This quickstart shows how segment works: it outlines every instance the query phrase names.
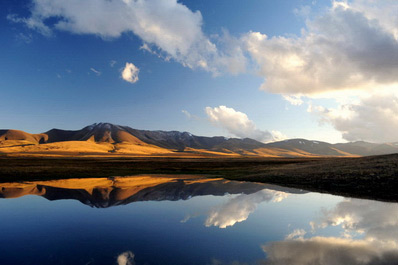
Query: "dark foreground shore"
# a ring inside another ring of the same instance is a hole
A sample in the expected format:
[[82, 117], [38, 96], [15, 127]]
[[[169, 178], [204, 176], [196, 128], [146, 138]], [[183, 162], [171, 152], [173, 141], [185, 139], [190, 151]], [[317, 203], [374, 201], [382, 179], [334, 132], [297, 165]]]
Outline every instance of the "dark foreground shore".
[[346, 196], [387, 201], [398, 201], [398, 154], [390, 155], [355, 158], [254, 158], [248, 157], [238, 158], [121, 158], [26, 158], [0, 156], [0, 182], [70, 178], [123, 176], [139, 174], [202, 174], [210, 177], [215, 176], [233, 180], [251, 181], [275, 184], [285, 186]]

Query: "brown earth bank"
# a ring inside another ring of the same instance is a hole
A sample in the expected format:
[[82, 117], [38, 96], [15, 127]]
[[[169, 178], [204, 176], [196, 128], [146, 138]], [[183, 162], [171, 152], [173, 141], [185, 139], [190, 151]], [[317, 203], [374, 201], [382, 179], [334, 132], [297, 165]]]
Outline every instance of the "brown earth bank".
[[104, 157], [93, 158], [31, 157], [14, 157], [0, 156], [0, 182], [31, 180], [44, 180], [64, 178], [75, 178], [121, 176], [140, 174], [199, 174], [212, 177], [216, 176], [232, 180], [240, 180], [267, 183], [346, 196], [388, 201], [398, 201], [398, 154], [390, 155], [350, 158], [282, 158], [224, 157], [201, 158], [159, 157], [120, 157], [116, 158]]

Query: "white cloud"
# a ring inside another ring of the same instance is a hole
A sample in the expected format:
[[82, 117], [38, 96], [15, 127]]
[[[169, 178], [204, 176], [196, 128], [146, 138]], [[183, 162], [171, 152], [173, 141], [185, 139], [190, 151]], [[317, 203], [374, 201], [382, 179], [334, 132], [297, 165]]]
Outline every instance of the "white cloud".
[[267, 142], [275, 140], [279, 140], [282, 135], [280, 132], [276, 132], [275, 138], [271, 132], [263, 130], [258, 129], [252, 120], [250, 120], [246, 114], [225, 106], [213, 107], [215, 108], [208, 107], [204, 108], [209, 119], [212, 123], [225, 129], [230, 133], [238, 137], [245, 138], [251, 138], [263, 142]]
[[258, 205], [259, 204], [266, 201], [280, 202], [289, 195], [283, 192], [265, 189], [249, 195], [242, 194], [232, 198], [224, 204], [220, 206], [213, 208], [210, 212], [208, 217], [205, 222], [206, 227], [214, 226], [218, 226], [220, 228], [225, 228], [229, 226], [233, 226], [235, 223], [245, 221], [252, 212], [254, 212]]
[[134, 256], [135, 256], [131, 251], [127, 251], [122, 253], [117, 257], [117, 264], [120, 265], [134, 265], [136, 264], [134, 260]]
[[[363, 3], [367, 2], [366, 8], [359, 8], [355, 3], [347, 8], [342, 5], [335, 5], [324, 14], [317, 17], [313, 20], [307, 22], [307, 26], [299, 37], [288, 37], [278, 36], [270, 38], [264, 34], [257, 32], [251, 32], [246, 34], [243, 39], [250, 54], [259, 67], [259, 74], [266, 79], [260, 88], [273, 93], [314, 95], [339, 90], [363, 90], [398, 83], [398, 44], [396, 34], [398, 14], [397, 2], [388, 1], [393, 11], [388, 12], [390, 19], [384, 23], [383, 14], [376, 12], [373, 4], [368, 1], [353, 1]], [[390, 25], [393, 20], [395, 28]]]
[[[216, 46], [202, 31], [202, 16], [200, 11], [192, 11], [184, 5], [176, 0], [115, 0], [111, 1], [105, 0], [88, 0], [84, 1], [76, 0], [33, 0], [30, 17], [22, 18], [9, 14], [8, 19], [13, 22], [26, 24], [30, 28], [36, 30], [47, 36], [51, 35], [54, 30], [62, 30], [77, 34], [93, 34], [107, 39], [120, 37], [123, 33], [132, 32], [142, 39], [146, 48], [154, 44], [159, 50], [185, 66], [191, 68], [200, 68], [215, 74], [228, 69], [233, 73], [244, 71], [246, 59], [238, 46], [232, 47], [231, 43], [232, 37], [227, 40], [230, 47], [223, 52], [219, 52]], [[45, 23], [50, 17], [56, 20], [54, 24], [50, 26]]]
[[139, 80], [138, 76], [139, 72], [139, 70], [133, 63], [129, 63], [127, 62], [124, 69], [123, 68], [122, 73], [121, 75], [124, 80], [130, 83], [135, 83]]
[[336, 108], [327, 108], [320, 106], [309, 106], [308, 111], [314, 113], [319, 117], [321, 122], [326, 122], [331, 124], [334, 128], [342, 133], [342, 137], [349, 141], [356, 141], [361, 140], [373, 142], [393, 142], [398, 141], [398, 137], [396, 133], [398, 130], [398, 97], [393, 94], [371, 94], [356, 101], [341, 104]]
[[102, 75], [101, 74], [101, 72], [97, 70], [96, 69], [91, 67], [90, 70], [98, 76]]
[[189, 119], [193, 116], [190, 114], [191, 113], [186, 110], [182, 110], [182, 113]]
[[37, 31], [43, 35], [49, 37], [52, 35], [52, 32], [50, 28], [44, 24], [44, 22], [32, 16], [33, 17], [25, 18], [21, 18], [14, 14], [9, 14], [8, 16], [7, 14], [7, 19], [12, 22], [17, 23], [22, 23], [26, 25], [29, 28]]
[[[143, 41], [142, 49], [165, 60], [173, 60], [193, 69], [202, 69], [217, 75], [225, 72], [237, 74], [247, 71], [249, 60], [265, 80], [260, 89], [273, 93], [280, 94], [293, 105], [303, 104], [302, 97], [317, 97], [346, 98], [349, 92], [361, 97], [370, 91], [384, 92], [388, 86], [398, 90], [398, 1], [392, 0], [377, 1], [372, 0], [333, 1], [329, 8], [316, 15], [310, 6], [302, 6], [294, 11], [297, 15], [304, 16], [311, 14], [299, 36], [286, 35], [269, 37], [262, 32], [248, 32], [241, 37], [231, 36], [226, 30], [220, 35], [208, 36], [202, 31], [203, 19], [200, 11], [193, 11], [176, 0], [51, 0], [33, 0], [28, 18], [10, 14], [6, 18], [13, 23], [22, 23], [46, 36], [50, 36], [57, 30], [67, 31], [76, 34], [92, 34], [107, 39], [117, 38], [126, 33], [132, 32]], [[382, 133], [377, 137], [376, 126], [384, 126], [391, 121], [393, 125], [387, 131], [395, 130], [395, 115], [387, 117], [384, 122], [375, 119], [386, 117], [388, 111], [383, 113], [377, 108], [373, 108], [376, 112], [371, 115], [372, 119], [367, 124], [363, 113], [372, 110], [363, 104], [359, 106], [354, 102], [349, 102], [340, 107], [346, 112], [349, 108], [356, 119], [347, 119], [339, 117], [330, 118], [330, 113], [339, 111], [329, 109], [323, 120], [330, 122], [347, 139], [361, 139], [375, 141], [386, 141], [393, 140], [390, 133]], [[235, 135], [241, 137], [250, 137], [262, 141], [272, 140], [272, 133], [256, 129], [253, 122], [236, 114], [237, 120], [244, 128], [240, 131], [228, 121], [213, 121]], [[395, 105], [393, 97], [387, 106]], [[51, 17], [53, 24], [47, 23]], [[389, 107], [392, 112], [395, 107]]]
[[284, 99], [289, 102], [289, 103], [293, 105], [298, 106], [303, 104], [303, 99], [302, 101], [301, 96], [295, 95], [282, 95], [283, 99]]
[[[159, 56], [156, 48], [167, 55], [161, 58], [171, 58], [187, 67], [198, 68], [218, 74], [224, 71], [234, 74], [246, 72], [247, 62], [245, 52], [249, 53], [265, 80], [261, 88], [272, 93], [313, 95], [338, 90], [354, 89], [360, 90], [398, 83], [398, 1], [386, 0], [374, 5], [374, 0], [334, 1], [329, 9], [308, 21], [300, 36], [294, 37], [275, 36], [271, 38], [260, 32], [249, 32], [241, 38], [230, 36], [226, 30], [221, 36], [216, 35], [211, 39], [202, 32], [203, 19], [200, 11], [193, 11], [176, 0], [84, 0], [33, 0], [30, 16], [24, 19], [14, 14], [7, 15], [9, 21], [23, 24], [49, 37], [54, 30], [63, 30], [78, 34], [93, 34], [105, 38], [116, 38], [127, 32], [132, 32], [142, 39], [144, 44], [141, 48]], [[306, 16], [310, 11], [310, 6], [303, 6], [293, 12]], [[50, 17], [56, 21], [51, 25], [45, 23]]]

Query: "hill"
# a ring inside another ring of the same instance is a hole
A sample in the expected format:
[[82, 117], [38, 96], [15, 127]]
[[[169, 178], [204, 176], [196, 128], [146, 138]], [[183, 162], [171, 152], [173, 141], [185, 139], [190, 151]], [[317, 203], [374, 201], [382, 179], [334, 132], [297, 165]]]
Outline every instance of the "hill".
[[241, 139], [235, 138], [227, 138], [219, 136], [211, 137], [197, 136], [188, 132], [170, 131], [160, 131], [140, 130], [125, 126], [116, 125], [108, 123], [96, 123], [77, 130], [68, 130], [54, 129], [38, 134], [32, 134], [17, 130], [0, 130], [0, 153], [8, 154], [41, 155], [115, 155], [169, 155], [186, 156], [190, 155], [221, 156], [251, 156], [274, 157], [310, 157], [331, 156], [335, 157], [346, 156], [365, 156], [398, 153], [398, 143], [377, 144], [364, 142], [357, 142], [333, 144], [325, 142], [302, 139], [292, 139], [270, 143], [264, 143], [248, 138]]

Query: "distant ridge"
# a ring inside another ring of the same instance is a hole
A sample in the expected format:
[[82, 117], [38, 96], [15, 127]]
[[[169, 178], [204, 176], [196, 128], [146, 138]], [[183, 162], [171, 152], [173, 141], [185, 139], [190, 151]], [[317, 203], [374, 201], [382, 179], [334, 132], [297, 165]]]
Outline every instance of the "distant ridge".
[[69, 130], [53, 129], [40, 134], [31, 134], [17, 130], [0, 130], [0, 153], [37, 152], [56, 152], [102, 153], [137, 154], [149, 155], [154, 154], [164, 154], [176, 152], [220, 155], [281, 157], [314, 156], [365, 156], [398, 153], [398, 143], [391, 143], [377, 144], [360, 141], [356, 142], [332, 144], [320, 141], [312, 141], [304, 139], [291, 139], [267, 144], [248, 138], [241, 139], [235, 138], [227, 138], [219, 136], [211, 137], [197, 136], [188, 132], [139, 130], [126, 126], [115, 125], [110, 123], [95, 123], [78, 130]]

